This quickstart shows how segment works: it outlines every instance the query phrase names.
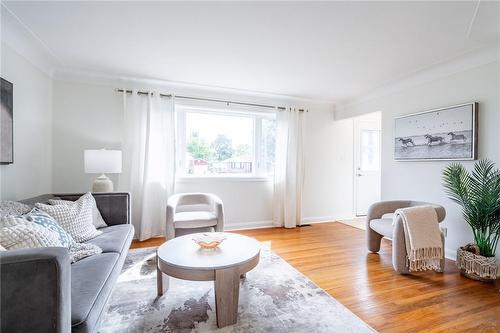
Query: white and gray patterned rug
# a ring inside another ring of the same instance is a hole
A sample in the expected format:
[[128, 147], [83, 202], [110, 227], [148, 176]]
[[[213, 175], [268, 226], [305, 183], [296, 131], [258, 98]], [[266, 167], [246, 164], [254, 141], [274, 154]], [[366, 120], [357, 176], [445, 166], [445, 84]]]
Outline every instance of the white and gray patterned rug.
[[235, 333], [248, 332], [330, 332], [375, 332], [369, 326], [277, 255], [263, 246], [260, 263], [241, 282], [240, 291], [238, 323], [219, 330], [216, 325], [213, 282], [205, 282], [187, 281], [171, 278], [168, 291], [160, 298], [156, 298], [156, 272], [154, 263], [155, 249], [151, 248], [130, 251], [119, 279], [110, 300], [108, 311], [103, 316], [99, 333], [116, 332], [183, 332], [231, 332]]

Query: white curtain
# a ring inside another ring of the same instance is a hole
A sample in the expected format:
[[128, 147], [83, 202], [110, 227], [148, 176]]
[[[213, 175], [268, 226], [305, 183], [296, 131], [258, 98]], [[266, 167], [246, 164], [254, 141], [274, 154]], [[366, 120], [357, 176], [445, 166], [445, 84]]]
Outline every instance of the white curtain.
[[122, 144], [123, 154], [123, 170], [120, 180], [120, 190], [132, 192], [132, 221], [136, 230], [136, 237], [141, 241], [155, 236], [164, 235], [166, 228], [166, 204], [168, 197], [174, 193], [175, 175], [175, 131], [174, 98], [161, 97], [156, 92], [145, 96], [133, 91], [132, 95], [124, 93], [123, 98], [124, 135]]
[[301, 224], [301, 207], [304, 169], [303, 150], [303, 122], [304, 112], [292, 108], [281, 111], [277, 111], [275, 168], [274, 183], [274, 214], [273, 221], [275, 226], [289, 228], [293, 228]]

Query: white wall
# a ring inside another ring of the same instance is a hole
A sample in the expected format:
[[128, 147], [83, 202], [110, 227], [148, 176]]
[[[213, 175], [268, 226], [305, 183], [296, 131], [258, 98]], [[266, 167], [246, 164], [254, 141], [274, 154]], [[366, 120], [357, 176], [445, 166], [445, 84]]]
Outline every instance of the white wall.
[[[91, 148], [119, 148], [122, 132], [122, 114], [120, 94], [115, 92], [116, 87], [151, 89], [190, 95], [274, 104], [289, 103], [283, 99], [199, 90], [133, 82], [126, 83], [109, 80], [92, 79], [78, 76], [56, 78], [54, 85], [54, 141], [53, 176], [54, 192], [75, 192], [88, 191], [92, 183], [92, 175], [85, 175], [83, 169], [83, 150]], [[294, 101], [311, 111], [307, 113], [305, 147], [306, 169], [303, 204], [303, 218], [308, 222], [347, 217], [352, 216], [352, 121], [348, 120], [335, 122], [333, 118], [333, 108], [331, 104]], [[225, 203], [228, 228], [248, 228], [262, 226], [270, 226], [272, 222], [272, 182], [266, 181], [204, 180], [196, 181], [188, 180], [176, 183], [176, 192], [189, 192], [198, 191], [215, 193], [221, 197]], [[119, 177], [112, 175], [113, 182], [119, 181]]]
[[[472, 240], [472, 234], [468, 225], [462, 220], [460, 208], [445, 196], [441, 182], [441, 173], [448, 163], [435, 161], [421, 162], [394, 162], [393, 157], [393, 131], [394, 117], [405, 114], [472, 101], [479, 101], [479, 158], [487, 158], [493, 160], [500, 168], [500, 61], [486, 64], [412, 87], [408, 87], [398, 91], [349, 106], [337, 114], [342, 118], [374, 111], [382, 111], [382, 200], [399, 199], [411, 199], [429, 201], [444, 205], [447, 211], [447, 217], [444, 224], [448, 229], [448, 234], [446, 247], [448, 256], [453, 257], [456, 248]], [[464, 165], [471, 167], [474, 162], [466, 161]], [[500, 255], [500, 247], [495, 254]]]
[[[55, 80], [54, 85], [53, 158], [53, 180], [54, 192], [58, 193], [79, 192], [90, 191], [95, 175], [84, 174], [83, 150], [87, 149], [112, 148], [120, 149], [121, 145], [122, 122], [121, 101], [118, 95], [112, 87], [106, 86], [81, 83], [72, 83]], [[118, 179], [117, 175], [107, 175], [116, 183]]]
[[304, 182], [303, 207], [303, 220], [307, 222], [326, 221], [353, 217], [353, 121], [350, 119], [334, 121], [333, 114], [325, 110], [313, 110], [307, 114], [307, 118], [305, 134], [305, 162], [306, 170]]
[[1, 43], [1, 77], [13, 83], [14, 100], [13, 112], [14, 116], [14, 164], [0, 166], [0, 198], [4, 200], [16, 200], [52, 192], [52, 82], [52, 78], [29, 62], [6, 44]]

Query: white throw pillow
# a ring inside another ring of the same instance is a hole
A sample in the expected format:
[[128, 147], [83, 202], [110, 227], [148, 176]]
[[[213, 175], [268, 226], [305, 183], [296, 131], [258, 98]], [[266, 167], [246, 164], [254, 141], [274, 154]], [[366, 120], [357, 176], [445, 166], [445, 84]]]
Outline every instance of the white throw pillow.
[[74, 242], [72, 246], [70, 248], [70, 258], [72, 262], [75, 262], [80, 260], [86, 257], [102, 253], [102, 249], [96, 245], [95, 244], [85, 243], [80, 243]]
[[82, 244], [75, 242], [71, 236], [50, 216], [37, 208], [34, 208], [27, 214], [20, 216], [14, 216], [2, 217], [0, 220], [0, 251], [44, 247], [61, 247], [68, 248], [71, 262], [75, 262], [88, 256], [102, 253], [102, 249], [93, 244]]
[[96, 229], [92, 222], [93, 212], [93, 208], [92, 204], [93, 200], [91, 193], [87, 193], [77, 200], [66, 205], [48, 205], [37, 203], [36, 207], [42, 210], [54, 218], [73, 239], [78, 242], [85, 242], [103, 233]]
[[30, 206], [27, 205], [19, 202], [11, 201], [0, 201], [0, 217], [11, 216], [16, 216], [20, 215], [25, 214], [31, 210]]
[[53, 217], [48, 214], [37, 208], [33, 208], [30, 212], [17, 218], [22, 218], [33, 223], [40, 225], [52, 231], [57, 233], [59, 239], [63, 247], [69, 248], [75, 242], [71, 236], [57, 223]]
[[39, 224], [34, 223], [22, 217], [9, 216], [0, 218], [0, 242], [1, 246], [8, 250], [11, 250], [27, 248], [52, 247], [63, 247], [58, 235], [57, 232], [51, 230]]
[[[92, 206], [93, 214], [92, 221], [93, 225], [97, 228], [107, 227], [107, 225], [101, 215], [96, 203], [95, 198], [94, 198], [91, 193]], [[48, 204], [55, 205], [69, 205], [73, 203], [73, 201], [62, 200], [50, 199]]]

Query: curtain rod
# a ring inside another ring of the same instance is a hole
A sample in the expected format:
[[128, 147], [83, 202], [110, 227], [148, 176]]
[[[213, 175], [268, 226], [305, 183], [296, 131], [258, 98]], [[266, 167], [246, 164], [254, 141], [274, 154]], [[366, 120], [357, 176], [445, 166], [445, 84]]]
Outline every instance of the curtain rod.
[[[276, 109], [282, 111], [286, 110], [288, 108], [281, 106], [277, 106], [261, 104], [248, 103], [242, 102], [223, 100], [206, 98], [186, 96], [179, 95], [175, 95], [175, 96], [175, 98], [195, 100], [203, 101], [218, 102], [229, 104], [243, 105], [248, 106], [267, 108], [271, 108]], [[137, 95], [148, 95], [152, 92], [144, 91], [137, 91]], [[170, 94], [164, 94], [160, 93], [159, 96], [161, 97], [170, 98], [174, 97], [174, 95]], [[131, 94], [134, 92], [131, 90], [125, 90], [126, 94]], [[115, 90], [122, 93], [125, 91], [119, 88]], [[299, 109], [300, 112], [310, 112], [307, 110]]]

